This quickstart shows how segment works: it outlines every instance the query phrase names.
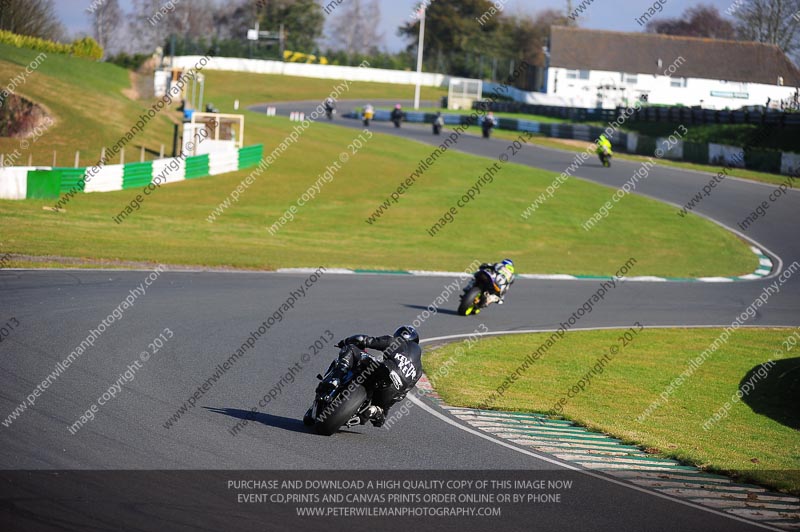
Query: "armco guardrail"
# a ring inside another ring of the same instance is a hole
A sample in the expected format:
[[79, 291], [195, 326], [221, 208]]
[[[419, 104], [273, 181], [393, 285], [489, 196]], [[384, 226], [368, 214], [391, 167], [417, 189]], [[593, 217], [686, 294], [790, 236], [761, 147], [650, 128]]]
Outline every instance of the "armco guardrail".
[[196, 156], [168, 158], [145, 162], [130, 163], [119, 165], [106, 165], [87, 182], [82, 179], [88, 168], [18, 167], [0, 168], [0, 199], [55, 199], [64, 193], [78, 189], [86, 193], [115, 191], [136, 188], [142, 188], [153, 182], [159, 185], [231, 172], [258, 165], [262, 157], [263, 145], [259, 144], [238, 149], [234, 149]]
[[[718, 166], [741, 167], [757, 171], [795, 176], [800, 174], [800, 154], [753, 148], [744, 149], [737, 147], [720, 145], [686, 142], [681, 140], [676, 143], [670, 142], [670, 149], [664, 154], [663, 159]], [[583, 124], [557, 123], [547, 123], [509, 118], [498, 118], [496, 127], [503, 130], [518, 131], [525, 131], [553, 138], [571, 139], [592, 142], [605, 132], [605, 128]], [[616, 150], [633, 154], [654, 157], [657, 149], [665, 144], [665, 139], [649, 137], [630, 132], [617, 131], [608, 136]], [[405, 112], [405, 121], [413, 123], [432, 123], [437, 115], [431, 113], [415, 112]], [[466, 125], [473, 119], [469, 115], [443, 115], [446, 125]], [[390, 121], [390, 112], [383, 110], [376, 110], [374, 120]], [[357, 113], [347, 113], [344, 118], [361, 119]], [[483, 121], [481, 116], [474, 124], [479, 124]]]
[[[768, 112], [739, 110], [735, 111], [694, 108], [679, 106], [664, 107], [658, 106], [644, 106], [634, 112], [628, 121], [664, 122], [686, 124], [740, 124], [786, 126], [800, 126], [800, 113], [772, 111]], [[528, 114], [559, 118], [580, 122], [597, 121], [606, 123], [616, 121], [627, 109], [623, 107], [613, 109], [591, 108], [578, 108], [527, 104], [516, 102], [475, 101], [472, 108], [496, 112]]]
[[[496, 125], [497, 129], [515, 131], [524, 131], [549, 137], [583, 140], [590, 142], [595, 140], [604, 132], [604, 128], [582, 124], [543, 123], [535, 121], [506, 118], [498, 118]], [[473, 116], [465, 115], [444, 114], [445, 125], [478, 125], [482, 123], [483, 117], [479, 116], [476, 122]], [[413, 123], [428, 123], [432, 124], [436, 117], [436, 114], [411, 111], [404, 113], [405, 121]], [[620, 149], [624, 149], [628, 144], [628, 135], [620, 131], [616, 131], [608, 136], [613, 145]], [[374, 121], [390, 121], [390, 112], [383, 110], [375, 110]], [[360, 119], [360, 115], [356, 113], [343, 114], [343, 118]]]

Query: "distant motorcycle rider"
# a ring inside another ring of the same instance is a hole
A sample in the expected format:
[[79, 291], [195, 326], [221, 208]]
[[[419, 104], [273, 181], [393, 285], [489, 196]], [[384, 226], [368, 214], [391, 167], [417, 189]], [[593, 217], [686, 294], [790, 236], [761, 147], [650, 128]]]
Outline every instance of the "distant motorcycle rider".
[[329, 118], [331, 118], [336, 109], [335, 102], [331, 97], [326, 98], [326, 99], [324, 103], [324, 107], [326, 114]]
[[605, 148], [610, 152], [612, 149], [612, 145], [608, 138], [603, 134], [601, 134], [597, 142], [597, 150], [600, 154]]
[[433, 131], [434, 135], [440, 135], [441, 131], [445, 124], [445, 122], [441, 112], [437, 112], [436, 116], [433, 122]]
[[362, 117], [365, 127], [369, 127], [371, 121], [374, 117], [374, 107], [370, 104], [366, 104], [363, 109]]
[[606, 165], [608, 165], [607, 158], [613, 155], [612, 145], [608, 138], [603, 134], [601, 134], [596, 143], [597, 145], [596, 152], [602, 162]]
[[377, 371], [378, 380], [387, 383], [386, 387], [375, 389], [372, 398], [372, 405], [367, 413], [369, 419], [374, 426], [379, 427], [383, 425], [387, 414], [392, 405], [404, 399], [407, 393], [416, 385], [422, 374], [422, 350], [419, 344], [419, 336], [415, 328], [409, 325], [399, 327], [392, 335], [374, 337], [363, 335], [354, 335], [340, 341], [336, 346], [341, 348], [338, 359], [332, 364], [332, 371], [342, 377], [352, 370], [360, 367], [365, 368], [375, 363], [373, 358], [361, 351], [366, 348], [383, 351], [383, 360]]
[[515, 281], [515, 269], [512, 259], [505, 259], [500, 262], [493, 264], [483, 263], [479, 269], [483, 270], [487, 270], [491, 272], [496, 283], [500, 290], [499, 295], [490, 294], [489, 298], [497, 298], [492, 302], [501, 305], [504, 303], [504, 298], [510, 287]]
[[404, 113], [403, 113], [401, 104], [396, 104], [396, 105], [390, 116], [391, 120], [395, 125], [396, 127], [400, 127], [400, 124], [404, 117]]
[[482, 132], [484, 138], [490, 138], [491, 130], [496, 126], [496, 122], [493, 113], [489, 112], [484, 118], [482, 122]]

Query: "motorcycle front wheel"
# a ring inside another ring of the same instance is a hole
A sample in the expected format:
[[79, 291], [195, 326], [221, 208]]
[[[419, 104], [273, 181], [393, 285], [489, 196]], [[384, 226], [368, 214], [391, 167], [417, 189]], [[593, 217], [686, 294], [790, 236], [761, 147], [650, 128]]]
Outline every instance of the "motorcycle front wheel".
[[318, 434], [330, 436], [337, 432], [339, 428], [352, 418], [358, 411], [361, 406], [367, 399], [367, 392], [363, 386], [357, 385], [352, 388], [348, 397], [344, 398], [343, 392], [338, 394], [331, 404], [324, 408], [318, 413], [315, 425], [315, 429]]
[[482, 294], [480, 287], [472, 287], [462, 298], [458, 310], [458, 315], [467, 316], [473, 314], [477, 308]]

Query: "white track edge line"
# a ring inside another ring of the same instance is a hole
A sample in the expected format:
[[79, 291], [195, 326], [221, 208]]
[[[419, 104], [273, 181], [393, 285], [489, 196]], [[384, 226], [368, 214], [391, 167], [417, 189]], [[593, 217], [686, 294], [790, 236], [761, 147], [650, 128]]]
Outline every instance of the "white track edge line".
[[768, 530], [779, 532], [785, 532], [781, 529], [775, 528], [732, 514], [710, 508], [671, 496], [665, 493], [659, 493], [629, 483], [592, 472], [554, 458], [523, 449], [456, 422], [425, 404], [415, 396], [411, 396], [410, 400], [415, 404], [433, 416], [459, 429], [493, 443], [546, 462], [595, 478], [625, 487], [643, 493], [696, 509], [756, 526]]
[[[654, 491], [603, 475], [598, 474], [590, 470], [580, 468], [564, 461], [523, 449], [461, 424], [437, 411], [420, 400], [416, 395], [412, 395], [409, 400], [430, 414], [461, 430], [501, 446], [561, 467], [637, 491], [703, 511], [776, 532], [784, 532], [783, 529], [773, 527], [732, 514], [707, 507], [674, 497], [667, 494]], [[529, 330], [527, 331], [501, 331], [493, 333], [479, 333], [478, 336], [504, 335], [543, 332], [552, 332], [548, 330]], [[475, 336], [471, 333], [436, 337], [420, 341], [423, 343]], [[606, 330], [620, 327], [598, 327], [581, 330]], [[684, 328], [700, 328], [709, 326], [688, 326]], [[656, 326], [650, 328], [675, 328], [673, 327]]]

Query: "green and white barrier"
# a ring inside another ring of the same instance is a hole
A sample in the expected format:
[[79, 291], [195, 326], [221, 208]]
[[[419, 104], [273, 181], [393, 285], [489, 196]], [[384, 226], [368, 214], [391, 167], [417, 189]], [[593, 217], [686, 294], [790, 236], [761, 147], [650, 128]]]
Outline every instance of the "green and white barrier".
[[238, 150], [229, 150], [210, 154], [209, 157], [209, 175], [217, 175], [237, 170], [239, 162]]
[[[27, 180], [29, 171], [36, 170], [36, 167], [9, 167], [0, 169], [0, 198], [5, 199], [26, 199], [28, 190]], [[50, 170], [49, 168], [44, 170]]]
[[790, 175], [795, 176], [800, 175], [800, 154], [794, 153], [782, 153], [781, 164], [781, 173], [785, 175]]
[[14, 167], [0, 168], [0, 199], [20, 200], [27, 199], [54, 199], [65, 193], [77, 190], [87, 193], [116, 191], [144, 187], [151, 183], [162, 185], [197, 178], [218, 175], [256, 166], [262, 158], [263, 144], [236, 149], [219, 150], [212, 153], [196, 156], [167, 158], [154, 161], [130, 163], [119, 165], [105, 165], [92, 174], [86, 175], [91, 168]]
[[680, 161], [684, 159], [684, 141], [679, 139], [673, 141], [666, 137], [658, 137], [656, 141], [657, 146], [661, 148], [663, 152], [662, 158], [666, 159]]
[[745, 153], [744, 148], [713, 143], [708, 143], [709, 155], [709, 162], [712, 164], [734, 168], [745, 168]]
[[123, 183], [124, 165], [108, 165], [103, 167], [92, 177], [85, 182], [84, 189], [84, 193], [118, 191], [123, 189]]

